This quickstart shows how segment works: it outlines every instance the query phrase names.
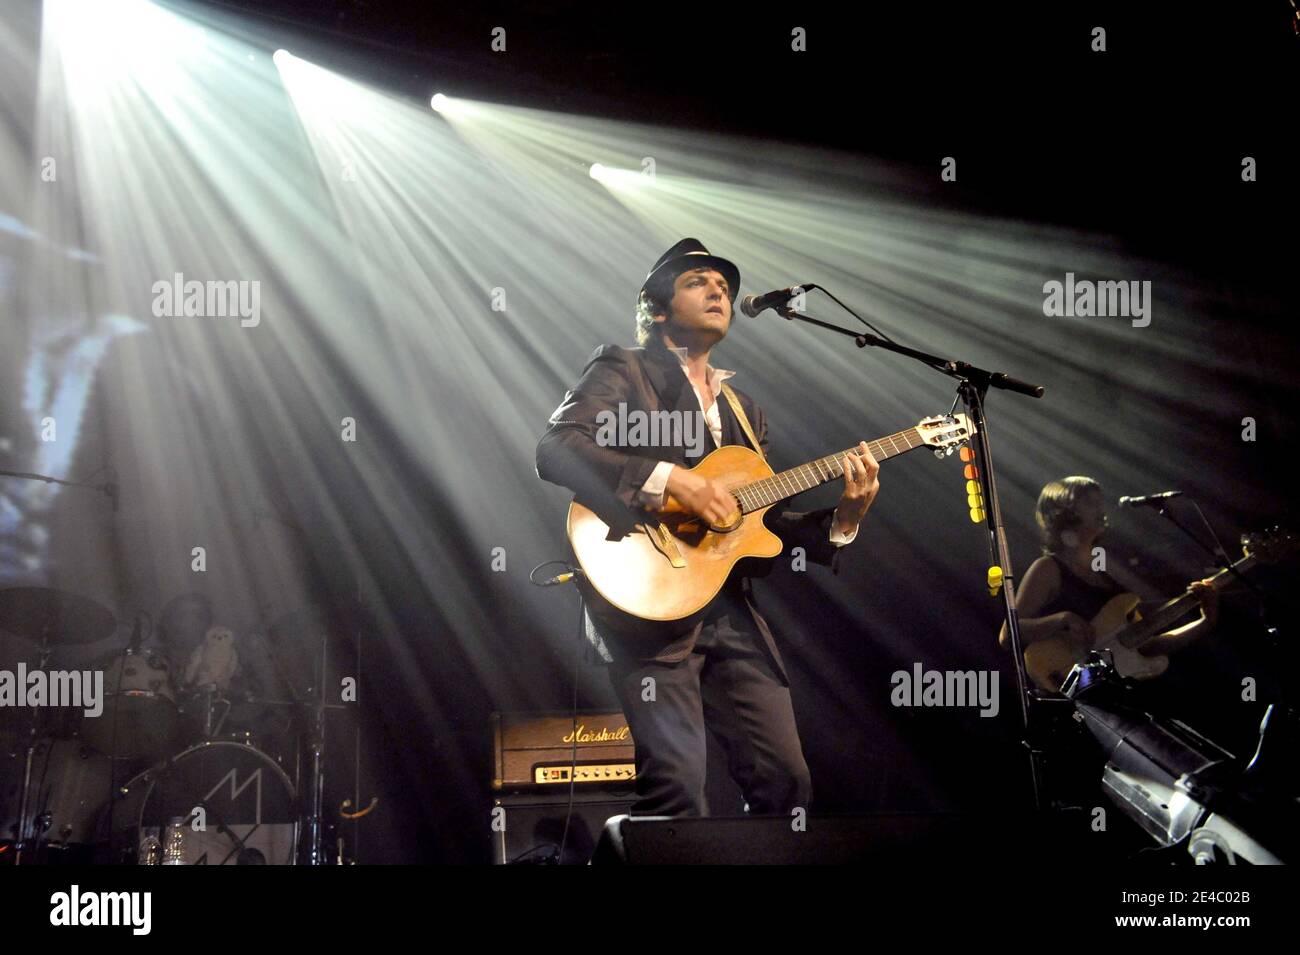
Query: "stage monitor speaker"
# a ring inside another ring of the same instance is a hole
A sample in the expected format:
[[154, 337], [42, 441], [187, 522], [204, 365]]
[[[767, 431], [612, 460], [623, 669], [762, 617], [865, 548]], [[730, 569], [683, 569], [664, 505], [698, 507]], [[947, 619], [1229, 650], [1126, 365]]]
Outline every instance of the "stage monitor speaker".
[[739, 818], [678, 818], [621, 816], [608, 821], [593, 858], [593, 864], [881, 864], [940, 861], [975, 863], [1006, 860], [1087, 859], [1100, 852], [1106, 840], [1097, 838], [1082, 811], [1038, 815], [1028, 812], [1016, 815], [895, 813], [852, 816], [830, 816]]

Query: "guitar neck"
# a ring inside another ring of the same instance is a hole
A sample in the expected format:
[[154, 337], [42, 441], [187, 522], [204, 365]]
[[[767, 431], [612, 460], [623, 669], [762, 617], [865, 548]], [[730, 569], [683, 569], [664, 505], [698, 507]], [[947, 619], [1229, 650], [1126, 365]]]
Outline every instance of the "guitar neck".
[[[733, 488], [745, 513], [764, 508], [843, 476], [842, 460], [846, 455], [859, 449], [854, 447], [806, 463], [763, 479]], [[866, 443], [877, 462], [926, 445], [924, 439], [915, 427]]]
[[[1130, 649], [1136, 649], [1164, 631], [1172, 624], [1195, 610], [1200, 600], [1194, 593], [1189, 592], [1170, 600], [1158, 607], [1136, 624], [1119, 636], [1118, 642]], [[1228, 569], [1221, 570], [1209, 579], [1215, 590], [1220, 588], [1236, 575], [1253, 569], [1257, 559], [1252, 555], [1241, 558]]]

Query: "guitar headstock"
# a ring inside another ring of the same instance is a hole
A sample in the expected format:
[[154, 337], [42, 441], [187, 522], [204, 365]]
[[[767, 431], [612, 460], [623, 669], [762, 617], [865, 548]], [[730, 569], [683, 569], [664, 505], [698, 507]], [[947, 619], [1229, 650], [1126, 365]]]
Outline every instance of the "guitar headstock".
[[1263, 531], [1244, 534], [1241, 537], [1241, 543], [1244, 554], [1266, 564], [1278, 562], [1300, 546], [1300, 538], [1290, 531], [1280, 527], [1274, 527]]
[[969, 441], [975, 432], [966, 414], [951, 414], [928, 417], [920, 421], [916, 428], [925, 443], [932, 448], [937, 457], [949, 456]]

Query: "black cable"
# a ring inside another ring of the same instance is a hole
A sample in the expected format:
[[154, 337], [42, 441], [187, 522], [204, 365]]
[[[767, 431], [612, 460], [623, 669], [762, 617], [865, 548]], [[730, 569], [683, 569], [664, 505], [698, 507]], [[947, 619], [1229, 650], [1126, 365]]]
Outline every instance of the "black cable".
[[[575, 655], [572, 685], [571, 734], [572, 738], [569, 791], [564, 827], [554, 860], [554, 864], [561, 864], [572, 819], [575, 803], [576, 771], [578, 743], [577, 735], [578, 723], [578, 683], [585, 631], [585, 603], [579, 590], [579, 611], [577, 651]], [[529, 573], [529, 581], [536, 586], [546, 586], [536, 579], [537, 572], [546, 566], [559, 565], [574, 575], [580, 573], [580, 569], [564, 560], [553, 559], [536, 565]], [[546, 846], [534, 846], [509, 861], [511, 865]]]
[[578, 725], [578, 683], [585, 631], [585, 603], [579, 590], [579, 618], [577, 651], [575, 657], [572, 687], [572, 739], [569, 794], [564, 827], [556, 861], [556, 864], [561, 864], [573, 813], [576, 782], [576, 770], [578, 743], [577, 733]]
[[580, 568], [574, 566], [567, 561], [563, 560], [554, 559], [540, 563], [530, 570], [529, 575], [529, 582], [536, 586], [546, 586], [545, 582], [536, 579], [535, 575], [541, 568], [553, 565], [559, 565], [565, 567], [568, 572], [575, 573], [579, 572]]
[[863, 318], [828, 290], [821, 286], [811, 283], [805, 288], [813, 288], [821, 291], [842, 308], [881, 338], [890, 343], [897, 344], [890, 337], [867, 320]]

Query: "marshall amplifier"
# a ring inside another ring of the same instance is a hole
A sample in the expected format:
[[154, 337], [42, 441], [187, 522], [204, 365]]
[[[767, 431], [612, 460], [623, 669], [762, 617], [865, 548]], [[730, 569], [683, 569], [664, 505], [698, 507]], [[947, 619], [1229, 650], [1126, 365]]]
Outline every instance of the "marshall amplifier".
[[498, 793], [562, 792], [566, 797], [572, 777], [575, 790], [601, 790], [630, 794], [635, 776], [634, 748], [630, 730], [621, 712], [580, 712], [575, 723], [572, 713], [493, 713], [494, 759], [493, 790]]

